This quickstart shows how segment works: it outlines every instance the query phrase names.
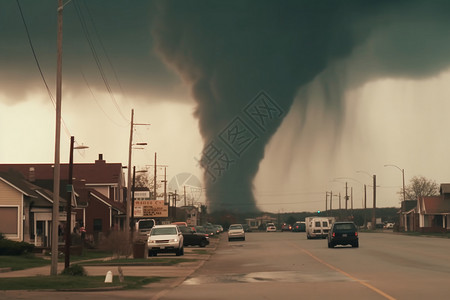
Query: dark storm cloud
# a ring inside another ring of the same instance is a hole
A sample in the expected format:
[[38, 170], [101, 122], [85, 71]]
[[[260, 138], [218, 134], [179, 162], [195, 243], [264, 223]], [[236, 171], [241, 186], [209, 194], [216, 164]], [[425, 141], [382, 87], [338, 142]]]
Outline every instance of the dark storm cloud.
[[[282, 121], [282, 117], [273, 119], [264, 131], [253, 129], [256, 137], [246, 151], [235, 156], [228, 146], [219, 147], [221, 135], [233, 126], [235, 119], [243, 115], [245, 108], [261, 90], [266, 91], [285, 113], [289, 110], [296, 95], [315, 79], [320, 77], [323, 96], [328, 109], [335, 114], [335, 119], [339, 121], [342, 94], [345, 89], [378, 77], [423, 77], [435, 74], [448, 66], [448, 55], [449, 5], [447, 1], [230, 1], [209, 1], [158, 1], [153, 31], [158, 50], [164, 59], [191, 85], [192, 93], [198, 104], [196, 114], [205, 143], [202, 162], [205, 172], [209, 205], [213, 210], [230, 209], [257, 210], [252, 192], [253, 179], [264, 156], [264, 148]], [[309, 93], [301, 92], [303, 108], [314, 100]], [[210, 164], [211, 145], [217, 146], [215, 164]], [[211, 176], [211, 172], [221, 164], [222, 168]], [[351, 61], [351, 56], [355, 54], [358, 59]]]
[[[64, 7], [63, 36], [63, 78], [65, 91], [74, 93], [88, 89], [82, 76], [84, 75], [91, 88], [106, 91], [106, 89], [80, 21], [84, 20], [98, 58], [101, 63], [112, 90], [116, 93], [122, 93], [120, 86], [124, 89], [125, 96], [144, 95], [148, 98], [157, 98], [163, 95], [167, 98], [175, 98], [176, 92], [173, 87], [181, 83], [175, 74], [166, 68], [159, 58], [154, 53], [150, 34], [151, 14], [151, 2], [142, 0], [128, 1], [95, 1], [73, 0]], [[46, 92], [32, 54], [16, 0], [5, 0], [0, 2], [0, 92], [12, 103], [22, 100], [28, 93]], [[23, 13], [38, 58], [47, 81], [53, 92], [56, 72], [56, 23], [57, 17], [56, 10], [57, 0], [19, 0]], [[81, 14], [81, 20], [77, 13], [77, 7]]]

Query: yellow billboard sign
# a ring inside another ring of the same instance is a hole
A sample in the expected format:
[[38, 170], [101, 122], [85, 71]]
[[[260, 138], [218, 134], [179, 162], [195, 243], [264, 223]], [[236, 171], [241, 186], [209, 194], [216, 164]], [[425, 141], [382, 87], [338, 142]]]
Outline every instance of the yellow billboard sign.
[[135, 200], [134, 207], [134, 216], [137, 217], [168, 217], [168, 205], [164, 204], [164, 200]]

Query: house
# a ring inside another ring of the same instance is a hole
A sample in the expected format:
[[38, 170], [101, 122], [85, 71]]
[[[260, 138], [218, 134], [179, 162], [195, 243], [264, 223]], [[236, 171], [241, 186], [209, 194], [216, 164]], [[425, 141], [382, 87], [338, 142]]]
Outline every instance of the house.
[[419, 231], [424, 232], [446, 232], [450, 231], [450, 199], [446, 199], [444, 193], [439, 196], [433, 196], [421, 197], [418, 202], [417, 208], [419, 219]]
[[[98, 160], [92, 163], [73, 164], [73, 185], [76, 197], [77, 206], [72, 209], [75, 214], [73, 218], [75, 224], [71, 224], [71, 228], [85, 227], [86, 231], [86, 238], [96, 240], [100, 235], [108, 234], [111, 229], [123, 229], [125, 225], [126, 207], [126, 191], [124, 175], [121, 163], [107, 163], [100, 154]], [[0, 164], [0, 172], [7, 172], [12, 170], [21, 174], [23, 178], [31, 184], [47, 190], [53, 190], [53, 164]], [[61, 164], [60, 169], [61, 183], [60, 196], [66, 199], [68, 195], [66, 187], [68, 182], [69, 168], [69, 164]]]
[[[53, 200], [53, 193], [29, 182], [18, 172], [0, 172], [0, 221], [0, 231], [6, 238], [17, 241], [23, 241], [34, 244], [36, 246], [49, 246], [51, 243]], [[65, 199], [59, 198], [60, 206], [58, 218], [61, 225], [58, 235], [60, 243], [63, 238], [64, 228], [67, 214], [64, 209], [67, 203]]]
[[404, 231], [435, 232], [450, 232], [450, 184], [441, 184], [440, 189], [440, 195], [436, 196], [427, 196], [421, 197], [416, 201], [406, 201], [404, 209], [402, 209], [400, 222], [404, 225]]

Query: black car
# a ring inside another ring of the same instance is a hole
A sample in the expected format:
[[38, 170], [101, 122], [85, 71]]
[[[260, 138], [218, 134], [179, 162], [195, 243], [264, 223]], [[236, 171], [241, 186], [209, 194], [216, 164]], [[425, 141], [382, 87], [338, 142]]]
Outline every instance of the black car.
[[300, 221], [296, 222], [293, 226], [292, 231], [295, 232], [305, 232], [306, 230], [306, 226], [305, 222], [301, 222]]
[[189, 227], [185, 226], [179, 226], [180, 229], [182, 233], [184, 240], [183, 245], [186, 246], [197, 246], [204, 247], [208, 245], [209, 243], [209, 237], [204, 233], [197, 233], [194, 228]]
[[335, 222], [332, 226], [328, 234], [328, 248], [332, 248], [337, 245], [350, 245], [353, 247], [359, 247], [359, 243], [358, 232], [356, 225], [352, 222]]

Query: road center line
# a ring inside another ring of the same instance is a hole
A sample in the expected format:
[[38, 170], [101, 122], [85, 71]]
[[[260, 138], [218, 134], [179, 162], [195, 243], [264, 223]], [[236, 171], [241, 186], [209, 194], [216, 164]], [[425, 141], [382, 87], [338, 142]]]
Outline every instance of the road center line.
[[397, 299], [393, 297], [384, 292], [368, 283], [361, 280], [338, 268], [332, 265], [317, 257], [310, 252], [298, 246], [295, 246], [301, 249], [304, 253], [308, 255], [315, 260], [333, 270], [338, 272], [347, 277], [351, 279], [368, 288], [389, 300], [395, 300]]

